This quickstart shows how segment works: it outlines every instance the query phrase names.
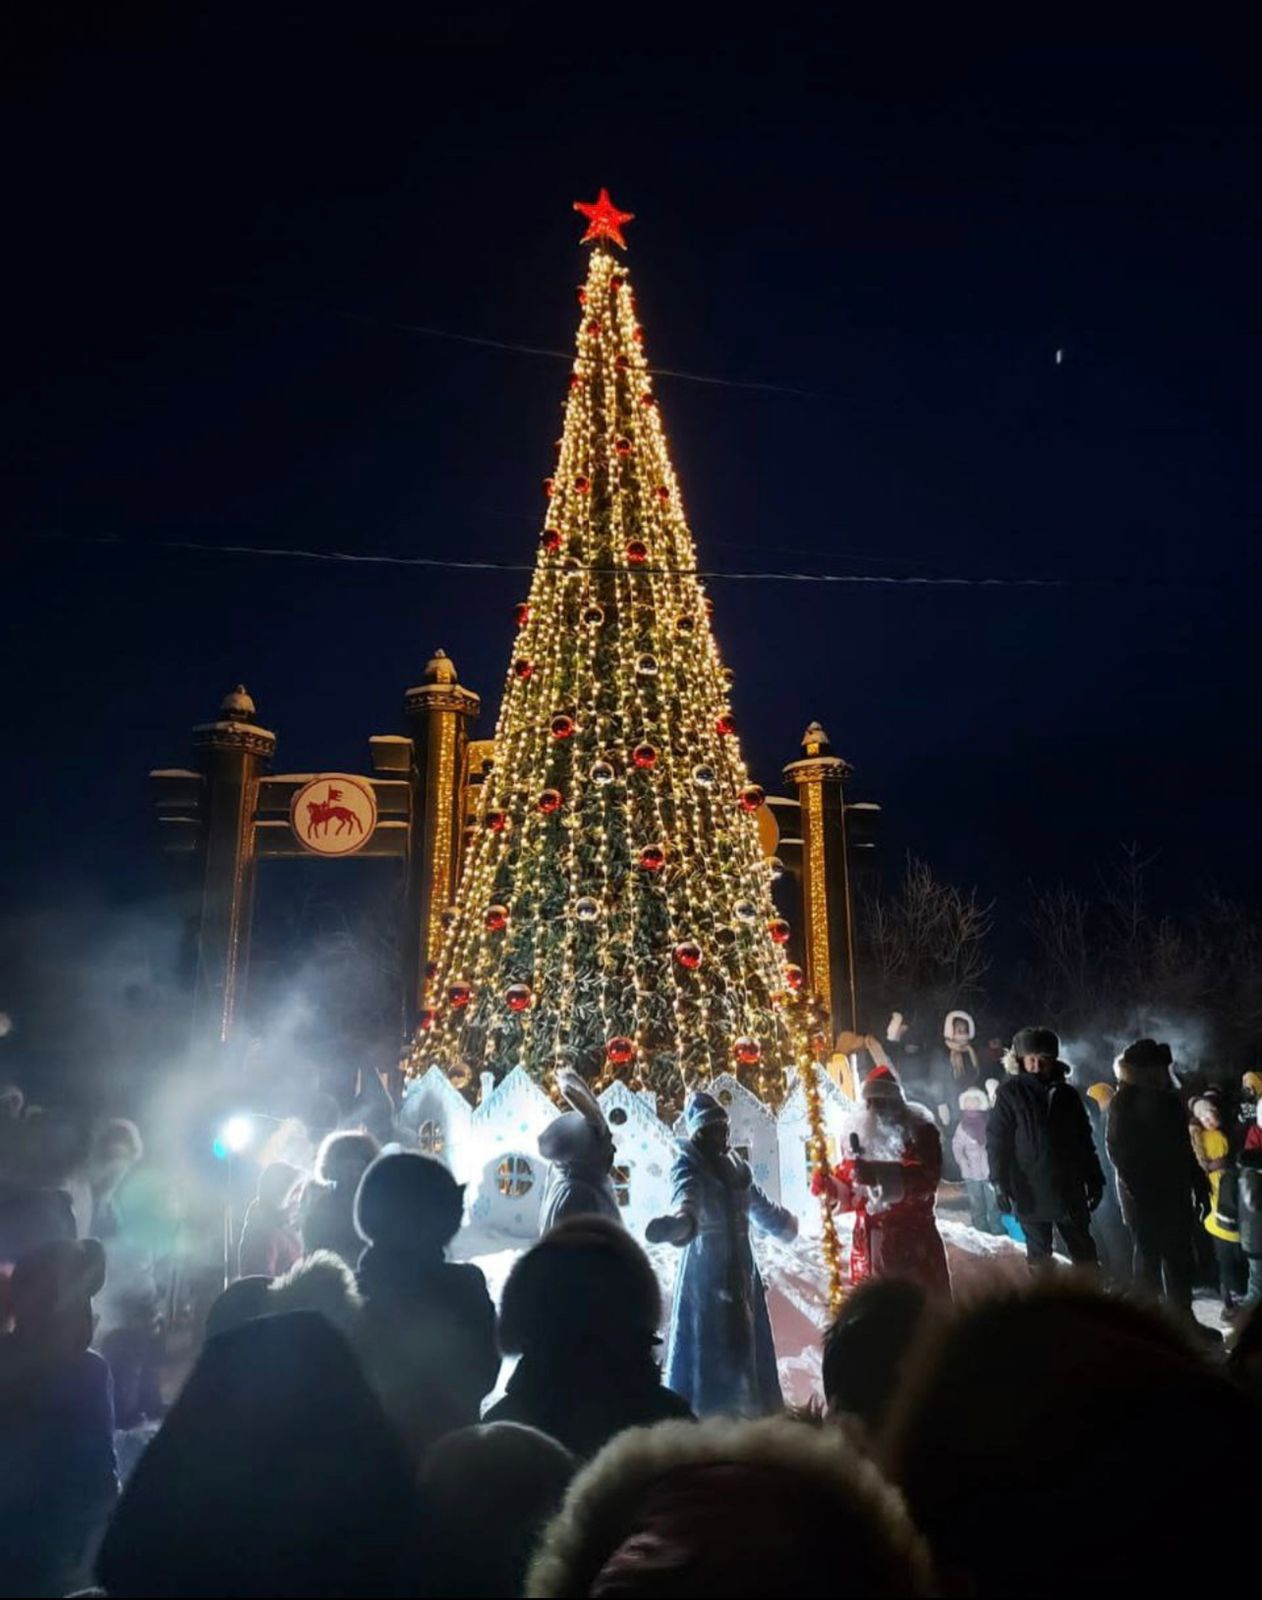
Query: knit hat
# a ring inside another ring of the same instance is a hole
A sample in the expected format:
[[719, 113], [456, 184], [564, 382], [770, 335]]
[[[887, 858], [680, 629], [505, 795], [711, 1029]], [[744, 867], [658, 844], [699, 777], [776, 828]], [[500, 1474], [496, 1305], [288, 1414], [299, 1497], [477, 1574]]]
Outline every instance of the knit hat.
[[1055, 1059], [1059, 1057], [1060, 1049], [1060, 1041], [1058, 1036], [1052, 1029], [1041, 1027], [1024, 1027], [1015, 1034], [1011, 1045], [1012, 1052], [1018, 1059], [1030, 1055]]
[[1087, 1096], [1095, 1102], [1101, 1110], [1105, 1110], [1111, 1102], [1115, 1093], [1114, 1087], [1105, 1082], [1101, 1081], [1091, 1085], [1086, 1091]]
[[964, 1111], [971, 1111], [975, 1110], [986, 1111], [990, 1108], [989, 1098], [985, 1090], [977, 1087], [970, 1087], [960, 1094], [958, 1102], [960, 1109]]
[[862, 1097], [865, 1103], [879, 1102], [884, 1103], [901, 1102], [904, 1097], [898, 1078], [889, 1066], [879, 1065], [872, 1070], [864, 1080], [862, 1088]]
[[1262, 1099], [1262, 1072], [1256, 1071], [1248, 1071], [1242, 1077], [1242, 1088], [1246, 1094], [1256, 1098]]
[[1172, 1060], [1172, 1053], [1168, 1044], [1160, 1043], [1149, 1038], [1141, 1038], [1130, 1045], [1123, 1051], [1121, 1059], [1129, 1066], [1143, 1070], [1157, 1071], [1170, 1067]]
[[706, 1127], [720, 1123], [727, 1124], [729, 1120], [727, 1111], [715, 1097], [706, 1091], [694, 1091], [689, 1096], [685, 1104], [684, 1117], [685, 1125], [690, 1138]]

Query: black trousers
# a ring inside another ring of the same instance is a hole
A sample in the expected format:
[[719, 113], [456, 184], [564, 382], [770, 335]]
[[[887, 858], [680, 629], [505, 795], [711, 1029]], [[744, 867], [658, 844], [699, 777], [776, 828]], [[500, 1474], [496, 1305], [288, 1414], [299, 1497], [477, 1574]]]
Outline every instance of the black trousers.
[[1187, 1311], [1191, 1310], [1194, 1261], [1192, 1238], [1192, 1219], [1190, 1214], [1170, 1216], [1142, 1212], [1133, 1218], [1131, 1227], [1134, 1249], [1134, 1275], [1157, 1295], [1163, 1295], [1171, 1306]]
[[1050, 1261], [1053, 1251], [1053, 1230], [1058, 1235], [1066, 1253], [1075, 1265], [1098, 1265], [1098, 1253], [1091, 1232], [1089, 1214], [1084, 1211], [1057, 1219], [1054, 1223], [1019, 1218], [1026, 1239], [1027, 1261], [1032, 1269], [1040, 1267]]
[[1225, 1240], [1211, 1235], [1218, 1270], [1221, 1296], [1225, 1304], [1234, 1299], [1243, 1298], [1247, 1292], [1247, 1263], [1239, 1242]]

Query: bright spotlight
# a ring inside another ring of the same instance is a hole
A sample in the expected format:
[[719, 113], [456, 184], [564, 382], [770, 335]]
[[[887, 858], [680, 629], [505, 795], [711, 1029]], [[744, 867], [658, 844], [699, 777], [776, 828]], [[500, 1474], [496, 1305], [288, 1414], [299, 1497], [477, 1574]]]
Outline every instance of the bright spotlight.
[[251, 1119], [244, 1115], [238, 1115], [230, 1118], [223, 1127], [222, 1141], [228, 1151], [234, 1154], [240, 1154], [249, 1147], [254, 1135], [254, 1128]]

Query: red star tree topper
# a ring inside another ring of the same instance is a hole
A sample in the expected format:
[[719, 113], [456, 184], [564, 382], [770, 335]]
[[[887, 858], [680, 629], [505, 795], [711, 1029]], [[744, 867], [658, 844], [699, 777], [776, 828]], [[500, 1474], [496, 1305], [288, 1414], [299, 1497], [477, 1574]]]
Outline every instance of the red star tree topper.
[[574, 202], [574, 209], [588, 218], [588, 228], [580, 242], [597, 242], [609, 238], [625, 251], [626, 245], [621, 229], [623, 225], [634, 219], [634, 214], [621, 212], [611, 201], [607, 188], [602, 187], [596, 201], [592, 203]]

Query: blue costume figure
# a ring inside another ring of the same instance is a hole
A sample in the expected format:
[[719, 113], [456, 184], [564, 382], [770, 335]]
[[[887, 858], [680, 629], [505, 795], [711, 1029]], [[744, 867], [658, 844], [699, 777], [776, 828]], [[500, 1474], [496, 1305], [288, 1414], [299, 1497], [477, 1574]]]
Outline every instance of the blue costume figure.
[[653, 1219], [646, 1232], [650, 1243], [669, 1242], [684, 1250], [675, 1286], [665, 1384], [688, 1400], [697, 1414], [761, 1415], [779, 1411], [783, 1404], [764, 1287], [752, 1255], [749, 1222], [781, 1239], [791, 1239], [797, 1234], [797, 1219], [771, 1201], [754, 1182], [748, 1163], [728, 1149], [729, 1119], [722, 1105], [707, 1092], [693, 1092], [685, 1105], [686, 1141], [681, 1141], [672, 1172], [674, 1214]]
[[562, 1069], [556, 1074], [558, 1086], [572, 1110], [554, 1119], [539, 1136], [538, 1147], [541, 1155], [551, 1164], [541, 1208], [540, 1233], [546, 1233], [558, 1223], [575, 1216], [597, 1214], [621, 1224], [620, 1210], [611, 1177], [615, 1145], [601, 1107], [582, 1078], [570, 1069]]

